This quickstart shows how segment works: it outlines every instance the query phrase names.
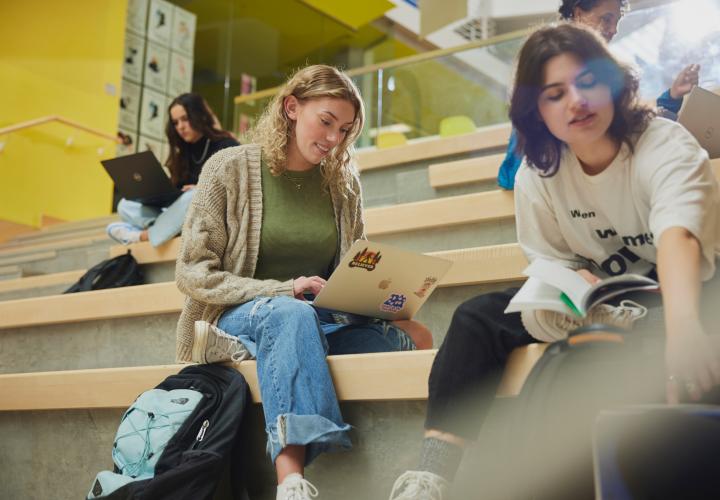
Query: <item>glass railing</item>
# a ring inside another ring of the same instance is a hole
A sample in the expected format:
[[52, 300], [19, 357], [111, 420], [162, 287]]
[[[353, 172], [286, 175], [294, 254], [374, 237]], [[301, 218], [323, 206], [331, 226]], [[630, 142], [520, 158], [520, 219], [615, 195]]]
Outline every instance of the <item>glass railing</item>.
[[[507, 102], [516, 56], [528, 32], [523, 30], [453, 48], [429, 52], [373, 66], [348, 70], [363, 95], [367, 113], [366, 126], [358, 143], [359, 147], [374, 145], [384, 140], [401, 142], [431, 136], [455, 134], [481, 127], [507, 122]], [[700, 84], [710, 88], [720, 87], [720, 20], [720, 4], [720, 0], [683, 0], [672, 4], [630, 12], [624, 16], [611, 48], [619, 57], [634, 64], [641, 73], [641, 91], [643, 99], [651, 101], [671, 85], [674, 77], [687, 63], [698, 63], [702, 66]], [[268, 89], [257, 93], [235, 98], [234, 126], [240, 133], [250, 127], [277, 89]]]
[[[357, 145], [361, 147], [377, 144], [379, 134], [388, 137], [400, 137], [402, 141], [448, 133], [455, 133], [507, 121], [507, 90], [511, 77], [514, 58], [527, 32], [523, 30], [486, 40], [478, 41], [454, 48], [429, 52], [389, 62], [348, 71], [362, 94], [366, 108], [366, 124]], [[274, 88], [235, 98], [234, 129], [240, 136], [250, 128], [278, 89]]]

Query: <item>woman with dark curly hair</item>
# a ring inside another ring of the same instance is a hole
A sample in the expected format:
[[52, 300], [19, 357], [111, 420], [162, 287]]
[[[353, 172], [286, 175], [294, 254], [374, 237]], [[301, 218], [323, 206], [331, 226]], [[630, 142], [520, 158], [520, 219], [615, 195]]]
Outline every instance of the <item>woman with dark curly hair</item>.
[[[638, 80], [629, 68], [615, 60], [596, 32], [571, 23], [534, 31], [521, 50], [509, 114], [527, 158], [517, 175], [515, 199], [518, 240], [528, 260], [546, 259], [576, 271], [589, 282], [623, 273], [657, 274], [662, 288], [666, 337], [667, 400], [675, 403], [682, 393], [694, 401], [720, 381], [720, 352], [700, 321], [700, 285], [714, 276], [716, 255], [720, 252], [720, 196], [707, 154], [683, 126], [657, 116], [637, 101]], [[431, 369], [424, 444], [418, 470], [405, 472], [396, 483], [392, 499], [441, 500], [460, 462], [466, 443], [475, 439], [496, 391], [509, 354], [515, 348], [537, 342], [549, 342], [566, 338], [570, 330], [597, 322], [627, 327], [644, 315], [641, 307], [602, 304], [593, 308], [585, 319], [545, 310], [503, 314], [516, 289], [473, 297], [458, 307]]]
[[189, 205], [195, 192], [194, 190], [204, 163], [217, 152], [225, 148], [240, 145], [230, 132], [223, 130], [217, 118], [205, 100], [197, 93], [185, 93], [173, 99], [168, 107], [168, 120], [166, 126], [166, 134], [170, 149], [170, 153], [166, 163], [173, 183], [183, 193], [167, 207], [148, 206], [133, 200], [121, 199], [116, 209], [122, 221], [110, 224], [107, 228], [108, 235], [113, 239], [125, 245], [148, 240], [154, 246], [158, 246], [179, 234]]

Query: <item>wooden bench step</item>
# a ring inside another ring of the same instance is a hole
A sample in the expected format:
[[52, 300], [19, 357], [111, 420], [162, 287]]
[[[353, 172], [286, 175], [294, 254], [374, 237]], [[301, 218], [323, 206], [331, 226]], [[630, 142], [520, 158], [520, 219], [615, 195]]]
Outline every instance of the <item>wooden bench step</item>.
[[[70, 409], [125, 408], [143, 391], [152, 388], [168, 376], [178, 372], [187, 365], [171, 365], [27, 373], [0, 375], [0, 411]], [[427, 378], [437, 350], [329, 356], [328, 361], [338, 397], [342, 401], [416, 400], [427, 398]], [[257, 380], [256, 361], [252, 360], [233, 365], [246, 377], [254, 402], [262, 402]]]
[[365, 209], [366, 231], [370, 239], [374, 236], [418, 230], [423, 230], [462, 224], [487, 222], [500, 219], [514, 218], [514, 197], [512, 191], [498, 190], [427, 200], [384, 207]]
[[511, 129], [509, 122], [497, 125], [480, 128], [476, 132], [444, 138], [432, 138], [420, 140], [400, 146], [383, 149], [370, 148], [358, 152], [358, 169], [362, 172], [412, 162], [491, 149], [506, 147]]
[[41, 228], [40, 230], [30, 233], [17, 236], [12, 241], [18, 242], [25, 241], [29, 241], [40, 238], [41, 239], [47, 236], [52, 235], [66, 233], [70, 234], [76, 231], [82, 231], [92, 229], [98, 229], [103, 230], [110, 223], [118, 221], [120, 219], [116, 213], [111, 215], [95, 218], [69, 222], [65, 222]]
[[[142, 392], [153, 387], [170, 375], [178, 372], [187, 365], [169, 365], [25, 373], [0, 375], [0, 411], [125, 408]], [[424, 400], [428, 395], [428, 377], [437, 349], [420, 351], [328, 356], [328, 362], [339, 401]], [[518, 395], [527, 376], [548, 344], [534, 344], [516, 350], [512, 353], [497, 393], [497, 397], [512, 397]], [[256, 360], [233, 364], [247, 380], [253, 401], [260, 404], [261, 398], [258, 384]]]
[[63, 239], [56, 241], [34, 243], [23, 245], [11, 246], [0, 248], [0, 259], [10, 258], [18, 256], [24, 256], [45, 251], [54, 251], [64, 249], [86, 247], [98, 242], [106, 242], [110, 241], [105, 233], [97, 233], [90, 236], [86, 236], [77, 238]]
[[48, 251], [46, 252], [32, 253], [25, 255], [13, 255], [6, 257], [0, 257], [0, 266], [9, 266], [44, 260], [49, 260], [57, 257], [57, 251]]
[[[433, 164], [428, 167], [429, 184], [436, 189], [481, 182], [490, 182], [497, 178], [498, 169], [504, 158], [504, 154], [501, 154], [443, 163]], [[720, 158], [710, 160], [711, 166], [715, 174], [716, 178], [720, 179]]]
[[65, 272], [25, 277], [14, 279], [0, 281], [0, 293], [3, 293], [34, 288], [40, 288], [58, 285], [67, 284], [68, 286], [78, 280], [86, 271], [84, 270], [75, 270]]
[[[4, 301], [0, 303], [0, 329], [95, 320], [163, 314], [180, 312], [185, 298], [173, 282], [167, 282], [63, 295], [57, 295]], [[456, 262], [438, 286], [444, 287], [515, 281], [523, 279], [522, 271], [528, 263], [517, 244], [508, 244], [431, 253], [437, 256]]]
[[101, 320], [123, 317], [127, 318], [131, 317], [180, 312], [185, 299], [173, 282], [161, 283], [69, 294], [65, 294], [4, 301], [0, 302], [0, 329], [7, 328], [67, 323], [80, 321]]
[[432, 188], [438, 189], [479, 182], [489, 182], [494, 181], [497, 177], [499, 167], [504, 158], [505, 154], [498, 154], [455, 161], [433, 164], [428, 167], [428, 173], [429, 183]]

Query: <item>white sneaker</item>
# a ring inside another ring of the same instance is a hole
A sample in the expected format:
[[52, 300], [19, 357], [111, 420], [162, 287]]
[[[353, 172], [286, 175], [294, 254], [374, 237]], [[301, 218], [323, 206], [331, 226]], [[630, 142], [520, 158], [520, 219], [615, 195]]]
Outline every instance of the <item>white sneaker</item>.
[[116, 222], [108, 225], [106, 231], [109, 237], [118, 242], [124, 245], [127, 245], [140, 242], [140, 235], [142, 231], [136, 227], [126, 222]]
[[443, 500], [449, 487], [449, 482], [439, 475], [425, 471], [405, 471], [395, 482], [390, 496], [390, 500]]
[[603, 324], [617, 327], [627, 330], [631, 330], [634, 322], [647, 315], [647, 308], [630, 300], [622, 300], [618, 306], [614, 306], [607, 304], [600, 304], [591, 309], [586, 317], [582, 318], [548, 310], [540, 310], [522, 311], [521, 318], [524, 326], [529, 333], [537, 339], [546, 342], [552, 342], [567, 338], [569, 332], [581, 327], [593, 324]]
[[251, 357], [247, 349], [237, 338], [227, 334], [215, 326], [205, 321], [196, 321], [194, 329], [194, 337], [192, 349], [192, 361], [200, 364], [229, 361], [238, 362]]
[[318, 491], [315, 486], [298, 473], [293, 473], [287, 476], [286, 476], [282, 483], [278, 485], [276, 500], [309, 500], [318, 496]]

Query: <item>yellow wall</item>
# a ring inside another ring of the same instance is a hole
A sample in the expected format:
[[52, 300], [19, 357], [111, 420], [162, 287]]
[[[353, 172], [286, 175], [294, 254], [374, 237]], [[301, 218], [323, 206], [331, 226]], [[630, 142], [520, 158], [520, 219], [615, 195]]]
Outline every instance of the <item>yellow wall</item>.
[[[17, 2], [3, 2], [0, 17], [0, 128], [46, 115], [60, 115], [111, 134], [117, 130], [118, 106], [124, 39], [126, 0], [74, 0], [66, 3], [53, 0], [26, 0]], [[46, 124], [35, 128], [0, 136], [0, 218], [39, 227], [41, 214], [68, 220], [96, 217], [110, 213], [113, 186], [98, 160], [114, 156], [115, 147], [112, 142], [57, 124]], [[108, 91], [107, 85], [114, 86], [115, 92]]]

